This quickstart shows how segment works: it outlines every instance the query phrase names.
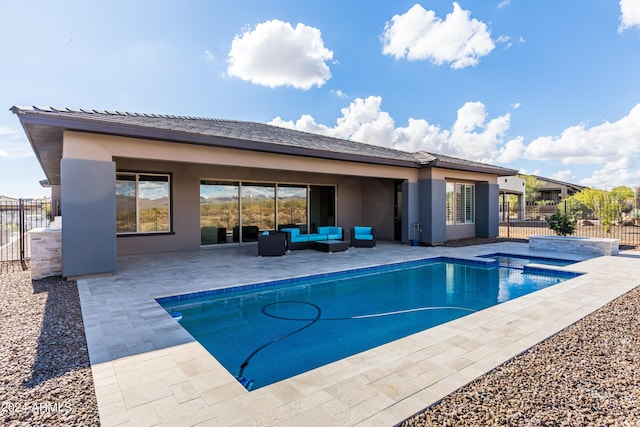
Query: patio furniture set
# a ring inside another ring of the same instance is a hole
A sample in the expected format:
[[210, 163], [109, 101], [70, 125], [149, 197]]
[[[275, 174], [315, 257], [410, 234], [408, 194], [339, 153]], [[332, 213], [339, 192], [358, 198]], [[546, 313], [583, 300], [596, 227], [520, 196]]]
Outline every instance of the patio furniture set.
[[258, 235], [258, 256], [280, 256], [285, 255], [287, 251], [306, 249], [313, 249], [329, 253], [348, 250], [349, 246], [360, 247], [375, 247], [376, 242], [375, 235], [375, 231], [372, 227], [360, 226], [352, 227], [349, 239], [345, 239], [345, 237], [342, 227], [328, 226], [319, 226], [315, 233], [301, 233], [300, 229], [296, 227], [289, 227], [283, 228], [278, 231], [264, 231]]

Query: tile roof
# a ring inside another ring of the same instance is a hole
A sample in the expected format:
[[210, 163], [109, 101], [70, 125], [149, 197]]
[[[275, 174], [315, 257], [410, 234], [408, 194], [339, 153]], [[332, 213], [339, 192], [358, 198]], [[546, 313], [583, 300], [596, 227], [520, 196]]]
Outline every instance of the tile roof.
[[[510, 169], [424, 152], [412, 153], [380, 146], [315, 134], [254, 122], [156, 114], [146, 114], [104, 110], [15, 106], [10, 109], [18, 116], [44, 169], [56, 168], [62, 154], [61, 143], [63, 130], [75, 130], [116, 135], [173, 141], [184, 143], [215, 146], [316, 157], [418, 168], [437, 165], [457, 169], [481, 171], [501, 175], [513, 175], [516, 171]], [[48, 176], [52, 183], [58, 180], [54, 177]]]

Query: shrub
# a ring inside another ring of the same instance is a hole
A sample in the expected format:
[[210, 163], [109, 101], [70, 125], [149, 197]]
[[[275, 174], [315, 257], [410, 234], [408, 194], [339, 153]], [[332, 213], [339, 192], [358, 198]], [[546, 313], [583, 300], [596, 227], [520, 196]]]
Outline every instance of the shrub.
[[565, 213], [561, 213], [558, 211], [547, 219], [550, 229], [556, 232], [557, 235], [564, 236], [571, 235], [575, 232], [576, 228], [576, 222], [571, 219], [569, 215]]

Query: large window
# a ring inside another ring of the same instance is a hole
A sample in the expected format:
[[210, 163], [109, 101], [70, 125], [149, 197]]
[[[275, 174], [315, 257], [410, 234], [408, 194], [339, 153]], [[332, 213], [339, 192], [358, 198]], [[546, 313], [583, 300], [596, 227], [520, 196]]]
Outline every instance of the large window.
[[278, 185], [277, 190], [277, 198], [278, 226], [291, 225], [299, 226], [306, 229], [307, 219], [307, 186], [285, 185]]
[[[243, 183], [241, 189], [242, 242], [258, 240], [258, 232], [264, 230], [275, 230], [275, 184], [251, 183]], [[237, 228], [234, 232], [234, 241], [239, 241]]]
[[201, 242], [202, 245], [227, 243], [233, 236], [232, 231], [239, 225], [239, 183], [229, 182], [202, 181], [200, 187], [200, 208]]
[[302, 233], [321, 225], [335, 225], [335, 186], [311, 186], [303, 184], [244, 182], [232, 182], [212, 180], [200, 180], [200, 214], [201, 244], [205, 245], [236, 242], [247, 242], [256, 241], [260, 232], [279, 229], [285, 226], [298, 227]]
[[118, 234], [145, 233], [162, 233], [171, 231], [170, 210], [170, 175], [164, 174], [116, 173], [116, 229]]
[[475, 219], [475, 186], [472, 184], [467, 184], [447, 182], [446, 187], [446, 223], [450, 225], [457, 224], [467, 224], [474, 223]]

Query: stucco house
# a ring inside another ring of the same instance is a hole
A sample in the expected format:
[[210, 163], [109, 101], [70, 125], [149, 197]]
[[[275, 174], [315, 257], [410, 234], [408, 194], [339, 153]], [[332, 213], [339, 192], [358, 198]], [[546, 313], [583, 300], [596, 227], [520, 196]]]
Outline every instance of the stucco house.
[[554, 203], [558, 203], [566, 198], [586, 189], [587, 187], [567, 182], [552, 179], [540, 176], [532, 175], [543, 184], [538, 190], [540, 194], [539, 199], [541, 201], [546, 201]]
[[498, 235], [498, 177], [515, 175], [516, 170], [424, 152], [411, 153], [353, 141], [339, 139], [252, 122], [93, 110], [59, 109], [15, 106], [10, 109], [19, 119], [48, 180], [54, 201], [60, 201], [62, 216], [62, 275], [69, 277], [116, 272], [118, 255], [199, 249], [211, 245], [247, 244], [256, 240], [256, 232], [294, 224], [307, 231], [322, 225], [336, 225], [348, 230], [357, 224], [376, 227], [378, 239], [403, 242], [415, 239], [430, 245], [467, 237], [493, 237]]

